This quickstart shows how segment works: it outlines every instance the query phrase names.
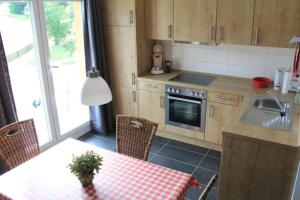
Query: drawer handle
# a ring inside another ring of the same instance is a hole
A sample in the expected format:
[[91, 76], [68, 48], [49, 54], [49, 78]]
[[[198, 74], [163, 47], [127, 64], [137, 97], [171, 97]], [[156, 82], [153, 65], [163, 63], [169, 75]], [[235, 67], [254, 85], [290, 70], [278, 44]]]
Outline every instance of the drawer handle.
[[226, 100], [232, 100], [232, 98], [231, 97], [219, 96], [218, 97], [219, 99]]
[[165, 99], [162, 95], [160, 98], [160, 107], [163, 108], [164, 108], [164, 99]]
[[158, 88], [157, 85], [147, 84], [146, 87], [156, 89]]

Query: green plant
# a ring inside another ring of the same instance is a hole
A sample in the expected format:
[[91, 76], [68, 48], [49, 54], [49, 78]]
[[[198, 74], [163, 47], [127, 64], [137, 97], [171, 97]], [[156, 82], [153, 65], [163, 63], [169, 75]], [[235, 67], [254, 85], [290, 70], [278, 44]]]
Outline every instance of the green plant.
[[102, 157], [92, 151], [87, 151], [87, 152], [79, 156], [76, 156], [76, 158], [73, 154], [73, 158], [72, 163], [71, 162], [68, 166], [73, 174], [79, 178], [83, 178], [91, 175], [95, 175], [95, 171], [97, 174], [101, 168], [103, 159]]

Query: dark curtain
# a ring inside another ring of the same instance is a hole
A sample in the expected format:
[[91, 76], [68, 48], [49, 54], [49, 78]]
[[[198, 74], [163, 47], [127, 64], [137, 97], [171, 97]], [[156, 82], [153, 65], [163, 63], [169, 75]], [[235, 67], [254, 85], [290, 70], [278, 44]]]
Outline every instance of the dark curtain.
[[13, 122], [17, 121], [17, 114], [14, 100], [11, 85], [9, 74], [4, 47], [2, 40], [1, 33], [0, 34], [0, 128], [4, 126]]
[[[13, 96], [10, 79], [9, 74], [4, 47], [1, 34], [0, 32], [0, 128], [1, 128], [9, 124], [18, 120], [17, 118], [17, 114]], [[0, 157], [0, 175], [5, 172], [7, 171], [7, 170], [4, 163]]]
[[[88, 71], [92, 68], [99, 70], [100, 74], [105, 81], [109, 84], [108, 71], [106, 64], [103, 36], [103, 29], [101, 21], [100, 0], [84, 0], [84, 37], [86, 61], [86, 70]], [[92, 129], [98, 133], [107, 134], [112, 131], [113, 127], [112, 104], [110, 103], [105, 105], [99, 106], [90, 106], [90, 117]]]

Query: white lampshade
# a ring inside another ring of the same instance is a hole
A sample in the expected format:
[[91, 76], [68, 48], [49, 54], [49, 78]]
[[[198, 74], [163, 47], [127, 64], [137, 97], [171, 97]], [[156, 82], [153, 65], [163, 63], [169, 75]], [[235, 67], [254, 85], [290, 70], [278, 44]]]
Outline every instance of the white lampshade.
[[85, 105], [93, 106], [102, 105], [108, 103], [112, 101], [112, 94], [110, 89], [108, 85], [103, 78], [98, 75], [97, 77], [90, 76], [85, 80], [81, 93], [81, 103]]

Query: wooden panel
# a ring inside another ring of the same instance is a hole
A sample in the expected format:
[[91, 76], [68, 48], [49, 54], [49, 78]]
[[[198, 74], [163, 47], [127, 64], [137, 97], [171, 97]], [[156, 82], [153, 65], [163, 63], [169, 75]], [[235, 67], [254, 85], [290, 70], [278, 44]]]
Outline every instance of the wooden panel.
[[235, 95], [224, 93], [214, 92], [210, 92], [209, 90], [208, 95], [208, 100], [211, 101], [225, 104], [234, 105], [238, 105], [240, 100], [242, 97]]
[[137, 97], [136, 90], [132, 89], [132, 88], [116, 86], [111, 86], [112, 93], [113, 97], [113, 110], [114, 116], [121, 114], [128, 115], [137, 116]]
[[163, 93], [165, 89], [164, 85], [162, 84], [157, 83], [153, 82], [143, 81], [138, 81], [138, 88], [142, 90], [146, 90], [150, 91]]
[[218, 16], [217, 23], [218, 27], [217, 34], [217, 42], [220, 43], [245, 44], [250, 45], [252, 36], [253, 19], [254, 11], [254, 6], [255, 0], [218, 0]]
[[292, 36], [300, 35], [300, 11], [300, 0], [256, 0], [255, 13], [254, 21], [253, 38], [252, 43], [258, 45], [264, 46], [285, 47], [290, 47], [289, 42]]
[[217, 8], [217, 0], [174, 0], [174, 39], [180, 41], [191, 41], [210, 42], [215, 41], [216, 26]]
[[166, 126], [165, 130], [169, 132], [173, 133], [186, 137], [197, 139], [204, 140], [204, 133], [202, 132], [195, 131], [188, 129], [178, 127], [170, 125], [166, 125], [165, 128]]
[[134, 0], [102, 0], [100, 1], [101, 5], [101, 10], [103, 18], [103, 23], [104, 25], [125, 26], [133, 26], [135, 21], [134, 6]]
[[137, 68], [136, 61], [136, 47], [135, 32], [134, 27], [127, 27], [109, 26], [105, 26], [104, 29], [105, 44], [106, 52], [107, 65], [109, 69], [109, 73], [112, 84], [120, 86], [131, 87], [135, 87], [136, 83], [135, 78], [136, 80], [136, 72]]
[[222, 131], [225, 125], [228, 121], [229, 120], [231, 115], [237, 108], [236, 106], [227, 105], [223, 104], [217, 103], [208, 102], [207, 107], [206, 123], [205, 134], [205, 141], [220, 144], [222, 143]]
[[238, 138], [232, 137], [227, 134], [223, 136], [223, 146], [219, 192], [219, 200], [244, 200], [265, 199], [280, 200], [291, 199], [292, 192], [297, 170], [299, 156], [298, 149], [291, 150], [287, 148], [264, 144], [259, 141], [250, 141], [246, 138]]
[[140, 90], [138, 92], [138, 108], [139, 116], [150, 120], [158, 123], [159, 124], [158, 129], [163, 130], [165, 126], [165, 100], [164, 93], [160, 93], [148, 91]]
[[146, 30], [147, 38], [152, 39], [168, 40], [172, 40], [173, 38], [173, 0], [145, 0], [145, 10], [146, 26]]

